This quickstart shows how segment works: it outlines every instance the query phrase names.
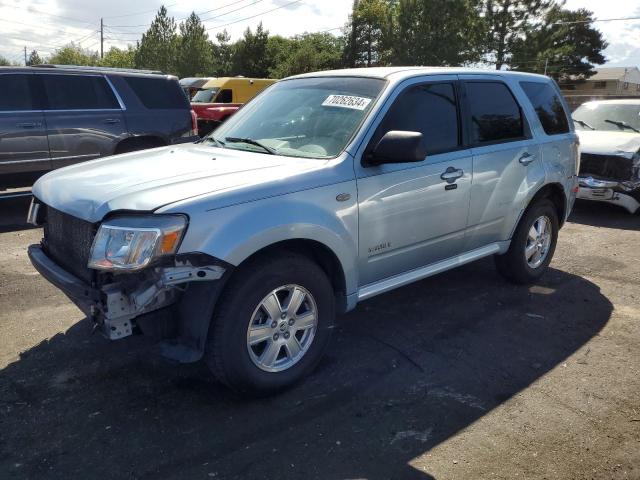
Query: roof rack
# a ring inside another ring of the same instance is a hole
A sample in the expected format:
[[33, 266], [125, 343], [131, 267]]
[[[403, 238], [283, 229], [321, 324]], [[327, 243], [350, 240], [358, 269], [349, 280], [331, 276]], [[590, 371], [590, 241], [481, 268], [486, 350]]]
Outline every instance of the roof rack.
[[98, 71], [113, 72], [132, 73], [151, 74], [155, 74], [164, 75], [163, 71], [155, 70], [150, 70], [127, 68], [92, 66], [64, 65], [51, 64], [42, 64], [38, 65], [34, 65], [33, 67], [38, 68], [56, 68], [74, 70], [89, 70]]

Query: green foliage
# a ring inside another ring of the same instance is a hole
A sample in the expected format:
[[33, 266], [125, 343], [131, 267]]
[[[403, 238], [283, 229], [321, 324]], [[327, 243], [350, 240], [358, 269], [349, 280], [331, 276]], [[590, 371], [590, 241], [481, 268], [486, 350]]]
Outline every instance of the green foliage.
[[393, 44], [393, 26], [394, 8], [393, 3], [388, 0], [355, 0], [352, 14], [346, 29], [348, 33], [348, 38], [345, 51], [345, 58], [350, 67], [382, 65], [389, 60], [389, 51]]
[[212, 70], [214, 74], [220, 77], [224, 76], [228, 76], [232, 75], [233, 63], [234, 46], [230, 44], [230, 37], [226, 29], [221, 32], [216, 34], [217, 43], [212, 43]]
[[399, 0], [394, 28], [394, 40], [391, 46], [393, 63], [397, 65], [418, 65], [451, 66], [480, 61], [482, 54], [484, 37], [484, 25], [478, 16], [478, 2], [474, 0]]
[[193, 12], [182, 24], [181, 22], [176, 62], [176, 73], [181, 77], [204, 76], [211, 70], [212, 58], [212, 46], [206, 31], [198, 16]]
[[6, 58], [2, 56], [0, 56], [0, 66], [10, 66], [11, 64], [11, 62]]
[[580, 9], [575, 11], [565, 10], [559, 6], [555, 6], [547, 12], [542, 23], [530, 29], [526, 36], [514, 43], [513, 55], [510, 61], [511, 68], [539, 73], [546, 73], [560, 81], [570, 78], [584, 79], [594, 74], [593, 65], [605, 63], [605, 59], [601, 52], [608, 46], [601, 33], [592, 26], [593, 13], [585, 9]]
[[169, 17], [166, 9], [163, 5], [159, 10], [149, 29], [143, 35], [135, 55], [135, 64], [137, 68], [160, 70], [167, 73], [175, 72], [176, 58], [178, 43], [178, 37], [176, 31], [176, 23], [173, 17]]
[[97, 52], [82, 48], [82, 47], [72, 42], [66, 46], [59, 49], [49, 58], [47, 63], [58, 65], [70, 65], [91, 66], [95, 66], [99, 65], [100, 60]]
[[243, 75], [249, 77], [267, 77], [272, 66], [272, 59], [268, 57], [267, 52], [269, 33], [263, 27], [260, 21], [254, 34], [249, 27], [244, 33], [243, 38], [236, 42], [234, 47], [232, 69], [235, 75]]
[[543, 18], [549, 9], [555, 5], [555, 0], [484, 0], [480, 13], [485, 23], [486, 39], [486, 53], [492, 56], [495, 63], [496, 69], [501, 69], [503, 65], [508, 64], [509, 58], [513, 51], [514, 46], [526, 36], [535, 25], [539, 18]]
[[33, 50], [30, 54], [27, 60], [27, 66], [40, 65], [44, 63], [36, 50]]
[[101, 66], [119, 68], [135, 68], [135, 60], [136, 50], [133, 46], [129, 46], [126, 50], [115, 47], [111, 47], [105, 54], [103, 59], [99, 62]]
[[297, 74], [338, 68], [342, 67], [342, 58], [345, 45], [343, 40], [327, 33], [310, 33], [296, 36], [292, 38], [273, 37], [269, 38], [268, 54], [274, 61], [274, 65], [270, 71], [270, 76], [274, 78], [281, 78]]

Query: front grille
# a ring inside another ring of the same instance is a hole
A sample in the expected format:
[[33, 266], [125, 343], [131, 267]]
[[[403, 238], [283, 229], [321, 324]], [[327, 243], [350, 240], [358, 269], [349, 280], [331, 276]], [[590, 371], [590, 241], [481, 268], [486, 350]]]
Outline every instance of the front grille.
[[66, 270], [88, 283], [92, 283], [93, 275], [92, 270], [87, 267], [91, 248], [96, 229], [93, 224], [47, 206], [46, 211], [46, 219], [44, 229], [44, 246], [47, 253], [52, 259]]
[[593, 176], [594, 178], [615, 180], [618, 181], [626, 181], [634, 178], [634, 171], [633, 160], [621, 156], [609, 155], [604, 155], [581, 153], [580, 176]]

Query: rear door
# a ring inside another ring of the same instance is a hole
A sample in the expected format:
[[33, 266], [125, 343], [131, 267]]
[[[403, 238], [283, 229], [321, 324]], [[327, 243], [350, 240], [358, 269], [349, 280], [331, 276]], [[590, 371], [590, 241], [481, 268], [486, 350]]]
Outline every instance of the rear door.
[[539, 143], [534, 138], [521, 105], [526, 100], [515, 97], [522, 93], [514, 90], [500, 76], [480, 75], [461, 75], [464, 87], [464, 109], [463, 117], [468, 129], [473, 156], [473, 183], [471, 187], [469, 217], [464, 250], [469, 251], [495, 242], [508, 240], [522, 212], [531, 189], [536, 187], [536, 183], [544, 180], [545, 176]]
[[49, 145], [52, 165], [54, 169], [75, 163], [113, 154], [117, 143], [128, 135], [123, 113], [123, 107], [109, 81], [102, 75], [96, 75], [55, 73], [37, 74], [46, 95], [45, 119], [47, 124]]
[[51, 169], [44, 116], [33, 86], [34, 75], [27, 73], [1, 73], [0, 78], [0, 174], [44, 171]]

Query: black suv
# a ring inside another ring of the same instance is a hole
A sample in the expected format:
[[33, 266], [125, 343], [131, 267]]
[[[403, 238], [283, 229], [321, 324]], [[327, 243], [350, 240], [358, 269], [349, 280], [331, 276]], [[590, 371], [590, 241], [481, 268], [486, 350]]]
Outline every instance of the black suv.
[[47, 171], [68, 165], [104, 156], [171, 144], [198, 140], [195, 121], [189, 102], [175, 77], [154, 72], [86, 67], [40, 66], [36, 67], [12, 67], [0, 68], [0, 187], [25, 186]]

